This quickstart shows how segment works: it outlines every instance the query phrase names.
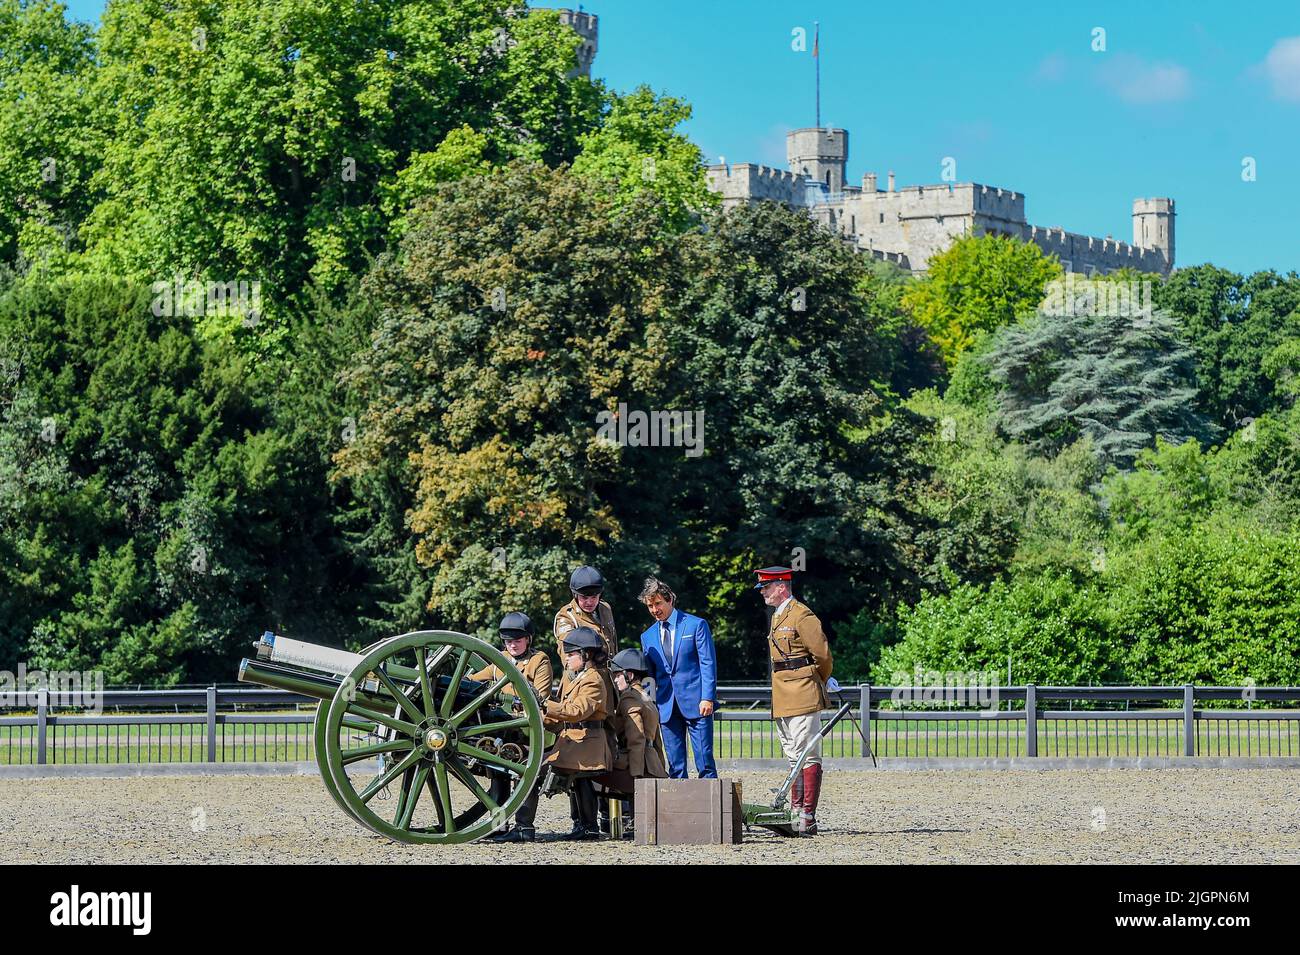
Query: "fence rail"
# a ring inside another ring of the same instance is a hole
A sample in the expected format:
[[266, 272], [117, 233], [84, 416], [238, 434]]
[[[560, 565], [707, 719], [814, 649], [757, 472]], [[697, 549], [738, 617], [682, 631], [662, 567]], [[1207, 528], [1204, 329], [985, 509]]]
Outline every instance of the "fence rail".
[[[822, 749], [827, 757], [941, 758], [1211, 756], [1300, 756], [1300, 707], [1300, 688], [1294, 687], [998, 687], [995, 700], [972, 706], [986, 688], [934, 688], [940, 699], [914, 698], [926, 688], [861, 686], [845, 687], [839, 698], [856, 703], [849, 717], [830, 731]], [[85, 714], [93, 695], [37, 693], [0, 696], [0, 705], [27, 705], [30, 715], [0, 716], [0, 764], [152, 763], [157, 762], [267, 762], [314, 759], [311, 730], [316, 700], [279, 690], [210, 687], [205, 689], [103, 691], [99, 701], [105, 715]], [[719, 708], [715, 718], [715, 757], [722, 759], [761, 759], [782, 757], [771, 715], [769, 686], [730, 686], [718, 688]], [[1246, 706], [1214, 707], [1234, 701]]]

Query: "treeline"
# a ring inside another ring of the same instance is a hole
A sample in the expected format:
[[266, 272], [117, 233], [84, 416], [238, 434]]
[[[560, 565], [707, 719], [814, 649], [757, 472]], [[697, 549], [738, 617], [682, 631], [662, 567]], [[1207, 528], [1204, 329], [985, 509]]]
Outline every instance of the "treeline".
[[[831, 628], [839, 676], [883, 681], [911, 667], [1012, 670], [1017, 681], [1298, 681], [1292, 538], [1296, 535], [1294, 368], [1300, 357], [1300, 279], [1264, 272], [1246, 278], [1204, 265], [1155, 282], [1153, 310], [1137, 317], [1040, 307], [1061, 267], [1029, 245], [987, 237], [960, 241], [918, 282], [852, 251], [806, 216], [768, 203], [722, 215], [704, 185], [699, 152], [678, 130], [690, 107], [645, 89], [619, 95], [572, 71], [577, 38], [548, 11], [506, 16], [491, 2], [362, 4], [113, 1], [98, 31], [67, 22], [57, 4], [0, 2], [0, 251], [7, 265], [0, 291], [0, 664], [105, 670], [109, 682], [228, 681], [248, 641], [263, 629], [354, 648], [403, 630], [437, 626], [487, 635], [508, 608], [548, 621], [579, 562], [605, 571], [621, 631], [630, 639], [648, 620], [634, 598], [644, 574], [658, 573], [715, 626], [724, 679], [763, 674], [765, 614], [750, 588], [754, 566], [796, 562], [801, 591]], [[698, 446], [602, 439], [600, 422], [622, 409], [702, 422]]]

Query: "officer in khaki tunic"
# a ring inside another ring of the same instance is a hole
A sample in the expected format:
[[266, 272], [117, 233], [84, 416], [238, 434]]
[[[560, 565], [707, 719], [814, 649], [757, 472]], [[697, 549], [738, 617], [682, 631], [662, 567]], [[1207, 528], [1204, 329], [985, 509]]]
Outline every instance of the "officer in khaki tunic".
[[[552, 669], [549, 657], [544, 651], [533, 647], [534, 627], [529, 617], [521, 612], [510, 612], [503, 617], [498, 628], [506, 651], [541, 701], [550, 697], [553, 683]], [[539, 796], [539, 789], [535, 786], [516, 814], [515, 826], [493, 836], [491, 842], [533, 842], [536, 837], [534, 824]], [[494, 663], [467, 676], [471, 680], [493, 683], [504, 675]], [[507, 684], [501, 689], [502, 695], [516, 696], [513, 685]]]
[[795, 827], [809, 836], [817, 831], [815, 814], [821, 785], [820, 711], [830, 706], [825, 683], [832, 674], [832, 659], [828, 641], [817, 617], [808, 607], [793, 597], [791, 587], [793, 572], [786, 567], [769, 567], [757, 571], [759, 589], [766, 605], [774, 608], [768, 638], [768, 645], [772, 667], [772, 714], [783, 750], [792, 767], [806, 748], [814, 746], [792, 788], [791, 808], [799, 813]]
[[[549, 698], [552, 690], [553, 680], [551, 661], [545, 652], [533, 646], [534, 628], [530, 618], [522, 612], [513, 612], [505, 614], [498, 629], [507, 653], [541, 700]], [[469, 675], [467, 679], [489, 683], [501, 678], [503, 674], [494, 664]], [[512, 685], [506, 684], [502, 689], [502, 694], [514, 696], [515, 692]]]
[[[572, 572], [569, 584], [572, 600], [556, 612], [553, 628], [557, 648], [561, 647], [564, 635], [579, 627], [587, 627], [600, 635], [602, 646], [593, 660], [594, 667], [602, 677], [612, 700], [617, 700], [617, 694], [607, 664], [617, 651], [617, 634], [611, 607], [602, 598], [605, 582], [602, 574], [592, 566], [580, 566]], [[606, 724], [606, 731], [611, 740], [615, 739], [620, 728], [617, 713], [611, 708]], [[608, 803], [601, 799], [599, 809], [601, 831], [609, 832]], [[577, 805], [575, 801], [571, 806], [575, 834], [581, 829]]]
[[570, 786], [577, 812], [574, 829], [568, 837], [578, 839], [599, 839], [601, 835], [597, 819], [597, 801], [592, 777], [610, 769], [613, 764], [612, 741], [606, 732], [605, 721], [616, 705], [603, 680], [591, 663], [594, 653], [602, 644], [600, 636], [590, 628], [578, 627], [566, 634], [562, 643], [566, 673], [558, 699], [545, 701], [544, 727], [558, 734], [554, 746], [545, 759], [555, 773], [575, 775]]
[[554, 621], [553, 630], [558, 650], [566, 633], [578, 627], [589, 627], [601, 637], [606, 655], [611, 659], [617, 651], [617, 636], [611, 606], [601, 599], [605, 583], [603, 577], [595, 567], [583, 566], [573, 571], [570, 580], [571, 601], [557, 611]]
[[642, 650], [629, 647], [617, 654], [610, 665], [618, 694], [617, 703], [619, 730], [616, 737], [614, 765], [611, 773], [596, 780], [614, 793], [625, 794], [623, 813], [626, 820], [623, 837], [632, 839], [631, 821], [634, 817], [634, 798], [635, 780], [639, 778], [668, 778], [668, 773], [657, 704], [651, 699], [642, 683], [649, 669]]

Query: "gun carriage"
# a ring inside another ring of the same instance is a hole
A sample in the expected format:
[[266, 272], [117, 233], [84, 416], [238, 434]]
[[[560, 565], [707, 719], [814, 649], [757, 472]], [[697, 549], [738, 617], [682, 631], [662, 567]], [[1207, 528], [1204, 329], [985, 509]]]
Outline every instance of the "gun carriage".
[[[523, 802], [541, 771], [544, 745], [541, 710], [532, 687], [502, 651], [472, 636], [448, 631], [418, 631], [390, 638], [355, 653], [265, 634], [256, 645], [255, 658], [240, 661], [239, 679], [320, 699], [313, 730], [316, 758], [325, 787], [342, 810], [372, 831], [401, 842], [430, 844], [471, 842], [501, 828]], [[494, 663], [502, 676], [489, 684], [468, 680], [465, 675]]]

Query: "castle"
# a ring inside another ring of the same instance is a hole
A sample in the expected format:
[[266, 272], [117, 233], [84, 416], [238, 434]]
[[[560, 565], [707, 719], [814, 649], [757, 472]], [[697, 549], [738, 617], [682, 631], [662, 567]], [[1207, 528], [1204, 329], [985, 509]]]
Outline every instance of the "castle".
[[[971, 182], [895, 187], [894, 172], [888, 172], [886, 189], [878, 189], [876, 172], [865, 173], [860, 187], [847, 184], [848, 131], [841, 128], [799, 128], [787, 134], [787, 170], [750, 163], [716, 164], [705, 167], [709, 189], [721, 195], [724, 208], [767, 200], [806, 210], [825, 226], [865, 253], [896, 264], [914, 273], [923, 273], [930, 258], [962, 235], [997, 235], [1013, 237], [1038, 245], [1046, 254], [1058, 256], [1067, 272], [1104, 273], [1127, 267], [1138, 271], [1167, 275], [1174, 266], [1174, 199], [1167, 198], [1135, 199], [1132, 206], [1133, 242], [1069, 233], [1062, 228], [1029, 225], [1024, 213], [1024, 194]], [[588, 76], [597, 50], [598, 17], [580, 10], [559, 9], [560, 18], [582, 36], [576, 73]]]
[[1133, 243], [1066, 232], [1063, 228], [1032, 226], [1025, 220], [1024, 194], [970, 182], [896, 188], [894, 173], [889, 171], [886, 190], [878, 189], [876, 172], [865, 173], [861, 187], [846, 184], [849, 133], [843, 128], [803, 128], [787, 133], [788, 171], [750, 163], [718, 164], [707, 166], [708, 186], [722, 196], [724, 208], [766, 200], [808, 210], [816, 219], [864, 252], [919, 274], [925, 271], [927, 261], [962, 235], [997, 235], [1014, 237], [1038, 245], [1045, 253], [1058, 255], [1067, 272], [1104, 273], [1127, 267], [1143, 272], [1168, 274], [1174, 263], [1174, 200], [1167, 198], [1136, 199], [1132, 206]]

